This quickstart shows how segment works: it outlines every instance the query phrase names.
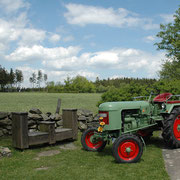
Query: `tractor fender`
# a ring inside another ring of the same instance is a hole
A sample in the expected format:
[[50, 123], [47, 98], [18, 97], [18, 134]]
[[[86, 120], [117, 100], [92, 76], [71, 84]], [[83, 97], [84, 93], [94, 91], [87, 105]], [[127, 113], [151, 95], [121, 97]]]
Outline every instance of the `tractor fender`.
[[179, 107], [180, 107], [180, 106], [179, 102], [178, 104], [166, 104], [166, 109], [165, 113], [166, 113], [170, 114], [174, 108]]

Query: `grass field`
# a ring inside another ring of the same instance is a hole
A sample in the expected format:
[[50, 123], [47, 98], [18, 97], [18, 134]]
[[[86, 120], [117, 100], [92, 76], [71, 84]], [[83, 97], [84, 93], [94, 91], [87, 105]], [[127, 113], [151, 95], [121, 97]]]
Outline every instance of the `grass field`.
[[62, 99], [61, 100], [61, 110], [64, 108], [79, 108], [88, 109], [96, 113], [98, 109], [96, 105], [99, 100], [100, 100], [101, 94], [91, 94], [83, 93], [79, 94], [63, 93], [0, 93], [0, 111], [6, 111], [10, 112], [15, 111], [27, 111], [31, 109], [32, 108], [38, 108], [44, 112], [50, 112], [54, 113], [56, 109], [57, 101], [58, 98]]
[[[0, 159], [0, 179], [3, 180], [22, 180], [37, 180], [45, 179], [57, 180], [61, 179], [72, 180], [100, 180], [105, 179], [116, 180], [158, 180], [165, 180], [169, 178], [165, 170], [164, 163], [162, 156], [162, 149], [163, 143], [159, 136], [159, 132], [156, 132], [149, 143], [147, 145], [140, 162], [133, 164], [118, 164], [115, 162], [111, 152], [112, 144], [106, 146], [103, 152], [98, 153], [89, 152], [82, 150], [80, 142], [80, 132], [79, 135], [79, 140], [74, 143], [77, 147], [77, 150], [59, 150], [59, 144], [52, 146], [43, 146], [22, 151], [16, 150], [11, 146], [11, 138], [8, 137], [0, 139], [0, 146], [8, 146], [12, 151], [12, 157]], [[1, 111], [25, 111], [32, 107], [37, 107], [43, 110], [44, 112], [49, 111], [54, 112], [56, 107], [56, 101], [59, 96], [62, 100], [62, 106], [65, 108], [85, 108], [90, 109], [95, 112], [97, 111], [96, 104], [100, 97], [100, 94], [45, 94], [41, 93], [19, 94], [11, 94], [7, 93], [5, 94], [0, 94], [1, 103], [0, 106]], [[61, 151], [61, 153], [50, 157], [42, 157], [38, 160], [34, 160], [39, 152], [45, 151], [51, 149], [55, 149]], [[45, 170], [38, 171], [35, 169], [41, 167], [49, 167]]]

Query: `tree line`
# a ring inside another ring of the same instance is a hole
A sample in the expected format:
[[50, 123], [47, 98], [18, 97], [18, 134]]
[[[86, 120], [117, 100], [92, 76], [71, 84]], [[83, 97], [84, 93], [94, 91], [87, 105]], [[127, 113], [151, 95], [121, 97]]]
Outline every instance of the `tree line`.
[[108, 91], [112, 89], [112, 88], [116, 88], [118, 89], [126, 87], [126, 85], [133, 84], [142, 85], [146, 84], [146, 86], [151, 86], [157, 81], [156, 79], [138, 78], [121, 78], [109, 79], [111, 78], [101, 80], [97, 77], [95, 81], [90, 81], [86, 78], [82, 76], [78, 75], [78, 76], [72, 78], [68, 77], [64, 80], [64, 84], [60, 82], [56, 83], [52, 81], [47, 83], [47, 87], [46, 88], [48, 92], [53, 93], [64, 93], [62, 92], [69, 93], [103, 93]]
[[[47, 74], [43, 74], [41, 70], [38, 70], [37, 74], [34, 72], [33, 71], [31, 78], [30, 76], [29, 81], [32, 85], [32, 88], [26, 88], [22, 87], [22, 83], [24, 80], [24, 76], [21, 70], [17, 69], [13, 70], [11, 67], [10, 71], [9, 71], [0, 65], [0, 91], [3, 92], [9, 92], [26, 91], [44, 91], [46, 87], [47, 81], [48, 77]], [[44, 80], [45, 86], [45, 87], [41, 88], [41, 84]]]
[[9, 73], [5, 68], [0, 65], [0, 90], [4, 92], [5, 91], [18, 91], [21, 87], [21, 83], [22, 83], [24, 79], [22, 71], [17, 69], [15, 71], [11, 68]]

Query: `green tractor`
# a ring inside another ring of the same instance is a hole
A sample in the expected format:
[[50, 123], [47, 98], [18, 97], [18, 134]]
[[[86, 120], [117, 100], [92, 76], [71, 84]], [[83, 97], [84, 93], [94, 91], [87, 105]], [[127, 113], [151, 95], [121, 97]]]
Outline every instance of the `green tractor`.
[[141, 101], [136, 98], [145, 98], [141, 96], [136, 97], [134, 101], [110, 102], [103, 103], [99, 107], [99, 124], [100, 124], [98, 128], [90, 128], [83, 132], [81, 139], [81, 143], [84, 149], [88, 151], [99, 151], [103, 150], [107, 143], [109, 143], [112, 139], [113, 145], [112, 149], [115, 160], [119, 163], [133, 163], [138, 161], [142, 157], [144, 141], [152, 136], [153, 131], [162, 129], [162, 136], [166, 144], [171, 148], [180, 148], [180, 100], [176, 100], [180, 95], [173, 95], [170, 93], [164, 93], [157, 96], [152, 100], [153, 93], [151, 93], [148, 99]]

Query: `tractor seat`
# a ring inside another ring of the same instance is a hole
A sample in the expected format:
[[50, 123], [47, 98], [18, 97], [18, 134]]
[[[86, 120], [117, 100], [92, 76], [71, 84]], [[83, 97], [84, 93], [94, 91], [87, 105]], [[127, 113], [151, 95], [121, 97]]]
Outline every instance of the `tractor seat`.
[[171, 98], [172, 94], [170, 93], [164, 93], [160, 94], [153, 99], [153, 102], [162, 102], [160, 103], [165, 102], [167, 101], [167, 100]]

